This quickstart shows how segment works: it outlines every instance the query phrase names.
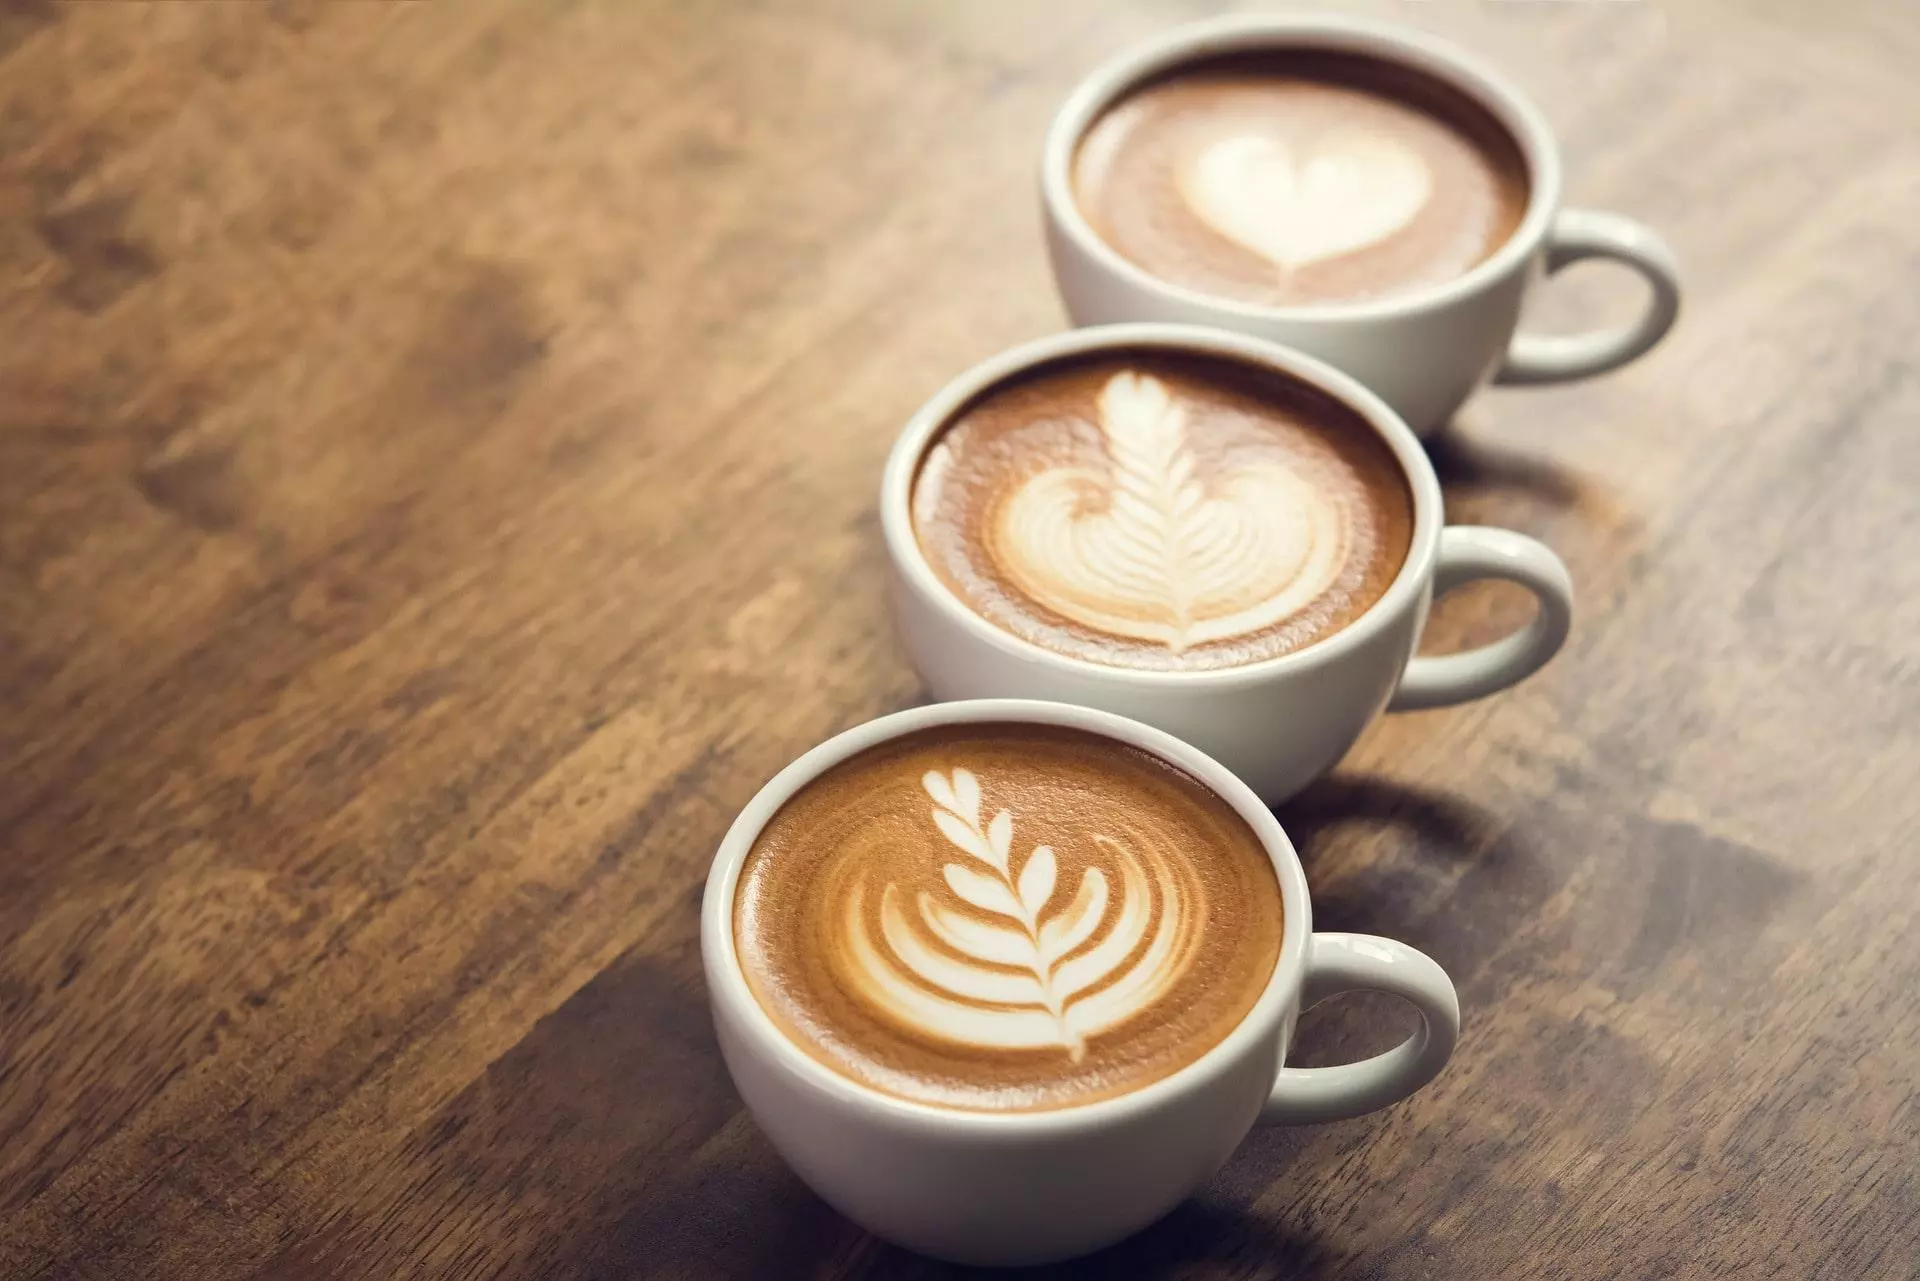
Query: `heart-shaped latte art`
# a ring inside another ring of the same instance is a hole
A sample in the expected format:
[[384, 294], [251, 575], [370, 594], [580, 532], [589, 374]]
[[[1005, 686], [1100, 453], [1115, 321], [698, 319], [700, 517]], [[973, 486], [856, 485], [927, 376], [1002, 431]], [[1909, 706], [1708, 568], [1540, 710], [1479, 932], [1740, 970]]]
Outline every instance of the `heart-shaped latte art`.
[[1424, 207], [1431, 192], [1431, 175], [1420, 157], [1392, 139], [1361, 133], [1343, 133], [1324, 138], [1305, 155], [1279, 138], [1258, 134], [1235, 134], [1217, 138], [1203, 148], [1181, 176], [1182, 196], [1194, 213], [1220, 235], [1289, 271], [1378, 243], [1408, 225]]
[[1111, 466], [1106, 470], [1059, 467], [1032, 476], [1000, 507], [994, 527], [996, 557], [1011, 580], [1034, 601], [1084, 626], [1115, 635], [1166, 645], [1173, 652], [1254, 632], [1291, 616], [1320, 596], [1339, 574], [1346, 556], [1346, 526], [1339, 506], [1279, 463], [1242, 467], [1203, 485], [1186, 438], [1185, 412], [1157, 379], [1128, 372], [1112, 377], [1100, 395], [1101, 426]]

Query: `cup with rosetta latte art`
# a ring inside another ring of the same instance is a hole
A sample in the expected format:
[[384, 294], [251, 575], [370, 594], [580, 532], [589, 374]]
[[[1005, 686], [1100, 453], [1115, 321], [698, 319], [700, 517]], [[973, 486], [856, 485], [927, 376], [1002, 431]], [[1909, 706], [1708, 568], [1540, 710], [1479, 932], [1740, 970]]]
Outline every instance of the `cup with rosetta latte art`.
[[[884, 468], [879, 503], [898, 635], [927, 688], [940, 700], [1009, 697], [1077, 703], [1139, 720], [1191, 742], [1227, 766], [1270, 803], [1286, 798], [1336, 763], [1378, 713], [1459, 704], [1512, 686], [1548, 662], [1569, 632], [1573, 592], [1566, 568], [1552, 550], [1516, 532], [1445, 524], [1440, 484], [1417, 438], [1388, 406], [1354, 379], [1304, 354], [1229, 331], [1170, 325], [1120, 325], [1068, 331], [1004, 352], [956, 378], [913, 415]], [[1414, 653], [1435, 595], [1474, 580], [1509, 580], [1535, 597], [1533, 620], [1494, 642], [1440, 657]]]
[[[1054, 277], [1073, 323], [1167, 322], [1216, 325], [1280, 342], [1319, 357], [1362, 380], [1422, 436], [1438, 430], [1481, 383], [1545, 384], [1592, 376], [1631, 362], [1659, 342], [1678, 315], [1680, 289], [1674, 255], [1652, 229], [1618, 214], [1561, 207], [1561, 157], [1546, 119], [1509, 79], [1465, 51], [1411, 28], [1341, 15], [1296, 13], [1234, 16], [1181, 26], [1125, 51], [1087, 76], [1059, 109], [1043, 144], [1040, 191]], [[1616, 262], [1647, 282], [1648, 303], [1622, 327], [1577, 335], [1517, 334], [1523, 297], [1547, 275], [1588, 258]]]
[[[1445, 1066], [1458, 1036], [1459, 1003], [1448, 976], [1427, 956], [1385, 937], [1313, 932], [1307, 882], [1284, 830], [1248, 787], [1196, 748], [1147, 726], [1083, 707], [1011, 699], [924, 706], [857, 726], [799, 757], [751, 799], [725, 836], [708, 877], [701, 916], [703, 962], [720, 1050], [741, 1096], [773, 1146], [822, 1198], [877, 1235], [924, 1254], [971, 1264], [1029, 1265], [1090, 1253], [1150, 1224], [1195, 1190], [1257, 1125], [1332, 1122], [1388, 1106], [1421, 1088]], [[1400, 996], [1419, 1016], [1419, 1029], [1395, 1049], [1356, 1063], [1314, 1069], [1284, 1066], [1300, 1009], [1357, 989]]]

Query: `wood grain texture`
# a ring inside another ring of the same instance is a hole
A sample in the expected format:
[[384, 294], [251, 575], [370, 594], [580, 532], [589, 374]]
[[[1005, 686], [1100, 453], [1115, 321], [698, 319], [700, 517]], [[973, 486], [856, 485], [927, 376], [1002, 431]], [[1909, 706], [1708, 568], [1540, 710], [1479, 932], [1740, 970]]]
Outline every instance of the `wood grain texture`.
[[[893, 430], [948, 375], [1061, 322], [1040, 246], [1031, 176], [1046, 117], [1081, 72], [1131, 40], [1214, 4], [623, 3], [57, 5], [0, 3], [0, 1219], [0, 1274], [10, 1278], [947, 1277], [837, 1219], [780, 1165], [725, 1082], [704, 1010], [694, 912], [704, 867], [729, 818], [771, 772], [828, 733], [922, 697], [887, 632], [873, 491]], [[1453, 519], [1519, 527], [1562, 551], [1583, 593], [1574, 641], [1538, 679], [1470, 708], [1393, 718], [1282, 817], [1306, 853], [1320, 927], [1393, 933], [1433, 953], [1459, 980], [1468, 1025], [1453, 1068], [1411, 1103], [1340, 1126], [1257, 1134], [1198, 1198], [1140, 1237], [1059, 1276], [1893, 1278], [1920, 1275], [1920, 881], [1920, 363], [1920, 21], [1901, 4], [1723, 0], [1358, 5], [1457, 36], [1509, 68], [1563, 132], [1571, 202], [1625, 210], [1667, 231], [1686, 263], [1688, 312], [1669, 342], [1626, 372], [1576, 388], [1481, 395], [1436, 450]], [[1400, 1016], [1360, 1000], [1305, 1020], [1306, 1061], [1332, 1062], [1382, 1044]], [[1599, 269], [1554, 282], [1535, 323], [1579, 326], [1631, 305], [1631, 291]], [[1429, 647], [1450, 647], [1513, 625], [1517, 597], [1473, 590], [1441, 603]]]

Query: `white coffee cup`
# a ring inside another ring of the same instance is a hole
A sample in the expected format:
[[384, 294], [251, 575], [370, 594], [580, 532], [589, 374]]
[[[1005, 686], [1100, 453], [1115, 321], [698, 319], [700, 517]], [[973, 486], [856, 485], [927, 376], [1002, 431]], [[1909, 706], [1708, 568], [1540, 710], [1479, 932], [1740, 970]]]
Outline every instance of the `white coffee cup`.
[[[1335, 15], [1310, 13], [1232, 17], [1182, 26], [1126, 51], [1087, 76], [1060, 109], [1045, 136], [1040, 187], [1054, 277], [1074, 325], [1151, 321], [1214, 325], [1281, 342], [1330, 362], [1372, 388], [1423, 437], [1438, 429], [1483, 381], [1535, 385], [1587, 377], [1625, 365], [1659, 342], [1678, 316], [1680, 293], [1675, 258], [1660, 237], [1642, 224], [1616, 214], [1561, 208], [1561, 164], [1553, 135], [1540, 112], [1503, 75], [1451, 44], [1409, 28]], [[1465, 274], [1447, 282], [1379, 300], [1292, 307], [1269, 307], [1207, 294], [1159, 279], [1123, 257], [1099, 237], [1074, 200], [1071, 177], [1074, 152], [1088, 128], [1129, 89], [1175, 68], [1227, 54], [1269, 49], [1323, 49], [1364, 54], [1415, 68], [1462, 90], [1504, 123], [1524, 155], [1532, 190], [1523, 220], [1505, 245]], [[1575, 336], [1515, 334], [1524, 293], [1537, 278], [1593, 257], [1615, 260], [1642, 275], [1652, 292], [1640, 317], [1623, 327]]]
[[[893, 610], [903, 645], [930, 692], [942, 700], [1006, 697], [1077, 703], [1140, 720], [1187, 740], [1226, 765], [1270, 803], [1285, 799], [1337, 762], [1378, 712], [1439, 707], [1476, 699], [1514, 684], [1547, 663], [1569, 634], [1573, 593], [1567, 569], [1552, 551], [1529, 537], [1500, 529], [1443, 525], [1442, 495], [1433, 468], [1417, 438], [1383, 401], [1352, 378], [1317, 360], [1268, 342], [1220, 330], [1171, 325], [1116, 325], [1070, 331], [1025, 344], [982, 363], [950, 382], [913, 416], [894, 445], [883, 473], [879, 509], [891, 565]], [[1413, 501], [1413, 528], [1406, 560], [1382, 597], [1344, 629], [1295, 652], [1239, 666], [1197, 671], [1152, 671], [1106, 666], [1047, 649], [991, 624], [952, 593], [929, 566], [912, 525], [911, 497], [920, 459], [939, 432], [968, 401], [1006, 378], [1062, 357], [1122, 350], [1155, 350], [1223, 357], [1270, 369], [1318, 387], [1358, 412], [1388, 444], [1407, 478]], [[1523, 629], [1474, 649], [1438, 657], [1413, 656], [1434, 594], [1481, 578], [1516, 582], [1534, 595], [1538, 612]]]
[[[774, 1147], [822, 1198], [877, 1235], [928, 1255], [974, 1264], [1033, 1264], [1082, 1254], [1119, 1240], [1165, 1214], [1219, 1167], [1256, 1124], [1324, 1123], [1380, 1109], [1421, 1088], [1445, 1066], [1458, 1036], [1459, 1010], [1453, 985], [1439, 965], [1410, 946], [1372, 935], [1312, 933], [1308, 887], [1295, 851], [1274, 817], [1243, 783], [1196, 748], [1142, 724], [1090, 709], [1027, 701], [987, 700], [922, 707], [880, 718], [836, 736], [784, 768], [753, 798], [731, 826], [712, 865], [701, 910], [703, 962], [720, 1048], [738, 1091]], [[1283, 932], [1276, 966], [1260, 997], [1235, 1028], [1194, 1062], [1126, 1095], [1044, 1112], [980, 1112], [938, 1107], [879, 1092], [827, 1068], [787, 1039], [760, 1006], [744, 979], [734, 936], [734, 903], [743, 862], [764, 825], [786, 801], [827, 769], [869, 747], [930, 726], [1019, 721], [1078, 728], [1143, 749], [1188, 772], [1233, 807], [1268, 850], [1282, 896]], [[1354, 1064], [1312, 1069], [1283, 1068], [1299, 1011], [1340, 992], [1388, 992], [1414, 1005], [1422, 1027], [1395, 1049]]]

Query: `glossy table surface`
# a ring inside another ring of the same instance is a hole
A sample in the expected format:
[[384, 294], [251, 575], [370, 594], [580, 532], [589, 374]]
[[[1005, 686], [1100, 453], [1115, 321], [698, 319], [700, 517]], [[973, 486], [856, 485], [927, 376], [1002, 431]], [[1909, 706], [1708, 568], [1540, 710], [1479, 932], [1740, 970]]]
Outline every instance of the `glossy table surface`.
[[[813, 1199], [745, 1116], [716, 1056], [698, 965], [696, 898], [729, 818], [776, 768], [832, 732], [923, 697], [887, 629], [874, 493], [895, 430], [945, 378], [1005, 345], [1059, 328], [1032, 188], [1038, 142], [1053, 105], [1100, 58], [1211, 3], [624, 3], [66, 5], [12, 0], [0, 12], [0, 1267], [6, 1278], [942, 1277], [951, 1271], [882, 1246]], [[1467, 1023], [1451, 1069], [1411, 1102], [1356, 1122], [1256, 1134], [1195, 1200], [1137, 1238], [1059, 1275], [1215, 1278], [1905, 1277], [1920, 1267], [1920, 875], [1920, 15], [1900, 3], [1749, 0], [1464, 3], [1359, 5], [1456, 37], [1511, 71], [1562, 132], [1571, 203], [1623, 210], [1662, 229], [1683, 259], [1688, 295], [1679, 329], [1646, 360], [1591, 384], [1479, 395], [1435, 448], [1453, 519], [1520, 528], [1562, 552], [1581, 592], [1569, 649], [1524, 687], [1467, 708], [1393, 717], [1281, 817], [1304, 851], [1319, 927], [1394, 934], [1432, 953], [1458, 980]], [[1406, 1026], [1392, 1003], [1355, 999], [1304, 1020], [1302, 1061], [1331, 1063], [1382, 1047]], [[1630, 311], [1635, 288], [1595, 267], [1553, 282], [1530, 323], [1573, 329]], [[1435, 651], [1499, 633], [1526, 613], [1518, 592], [1467, 590], [1441, 602], [1428, 633]]]

